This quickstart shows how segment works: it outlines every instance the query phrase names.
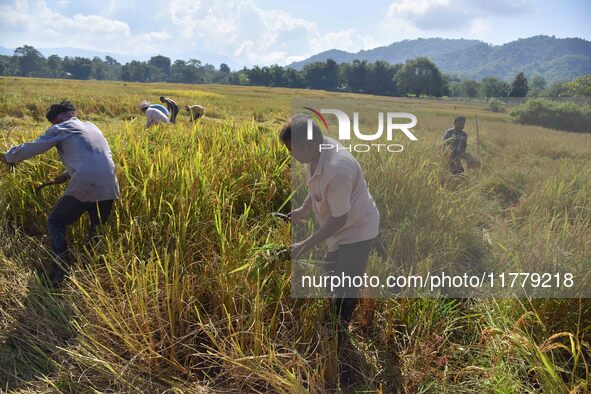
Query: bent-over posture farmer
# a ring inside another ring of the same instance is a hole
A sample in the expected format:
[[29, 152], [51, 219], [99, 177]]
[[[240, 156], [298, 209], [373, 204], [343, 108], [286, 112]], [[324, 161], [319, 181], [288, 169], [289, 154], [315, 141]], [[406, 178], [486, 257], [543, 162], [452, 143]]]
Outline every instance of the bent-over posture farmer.
[[446, 147], [450, 152], [450, 169], [453, 174], [460, 174], [464, 172], [464, 168], [462, 164], [461, 160], [465, 153], [467, 145], [467, 135], [464, 131], [466, 120], [464, 116], [457, 116], [454, 121], [454, 127], [447, 130], [443, 137], [443, 141]]
[[204, 115], [205, 109], [200, 105], [186, 105], [185, 108], [189, 113], [192, 121], [196, 121]]
[[34, 157], [55, 147], [67, 171], [54, 179], [54, 184], [64, 183], [69, 179], [69, 185], [48, 218], [48, 231], [52, 250], [61, 260], [61, 264], [54, 264], [48, 277], [53, 285], [59, 285], [67, 272], [60, 265], [68, 266], [66, 235], [67, 226], [76, 222], [84, 213], [88, 213], [90, 220], [89, 236], [94, 236], [98, 227], [106, 222], [111, 213], [113, 201], [119, 198], [119, 187], [111, 152], [108, 143], [97, 126], [89, 122], [83, 122], [76, 118], [74, 106], [68, 100], [60, 103], [51, 105], [45, 117], [53, 124], [35, 141], [21, 144], [10, 149], [2, 158], [8, 163], [16, 163]]
[[140, 104], [140, 108], [146, 116], [147, 121], [145, 127], [148, 128], [156, 124], [161, 123], [170, 123], [167, 115], [159, 109], [153, 107], [146, 101], [142, 101]]
[[158, 104], [150, 104], [150, 103], [146, 101], [149, 105], [148, 104], [149, 108], [159, 109], [157, 110], [161, 111], [167, 118], [170, 114], [169, 110], [164, 105]]
[[[337, 149], [338, 141], [322, 135], [320, 128], [315, 122], [305, 115], [295, 115], [285, 124], [280, 133], [280, 140], [287, 147], [294, 159], [307, 165], [307, 184], [309, 192], [302, 206], [292, 211], [289, 215], [294, 222], [304, 220], [312, 210], [319, 228], [305, 240], [292, 244], [291, 251], [293, 259], [304, 255], [312, 248], [326, 241], [328, 251], [325, 260], [333, 273], [337, 275], [342, 272], [350, 276], [363, 276], [374, 239], [378, 236], [380, 215], [366, 182], [364, 174], [357, 160], [347, 151], [341, 147]], [[332, 304], [339, 323], [338, 339], [339, 349], [339, 362], [341, 366], [341, 381], [350, 379], [351, 367], [342, 361], [343, 352], [349, 347], [348, 328], [353, 312], [359, 301], [360, 289], [342, 287], [333, 294]], [[312, 125], [312, 140], [307, 139], [308, 120]], [[321, 143], [325, 146], [332, 145], [334, 149], [320, 150]]]
[[160, 96], [160, 101], [164, 104], [165, 104], [167, 108], [170, 113], [170, 122], [174, 124], [176, 120], [176, 118], [179, 112], [179, 108], [175, 101], [170, 98], [162, 96]]

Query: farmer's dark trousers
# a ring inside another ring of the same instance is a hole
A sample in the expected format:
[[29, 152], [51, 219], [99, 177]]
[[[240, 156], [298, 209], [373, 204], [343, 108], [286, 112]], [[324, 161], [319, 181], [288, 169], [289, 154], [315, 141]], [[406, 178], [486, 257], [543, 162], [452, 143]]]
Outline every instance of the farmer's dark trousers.
[[[327, 269], [330, 275], [336, 275], [340, 276], [344, 274], [351, 277], [364, 275], [368, 259], [374, 240], [375, 239], [339, 246], [337, 250], [326, 255], [325, 261], [333, 264], [327, 264]], [[359, 294], [361, 289], [353, 287], [342, 287], [334, 291], [334, 298], [332, 302], [333, 308], [341, 324], [346, 327], [351, 319], [353, 312], [359, 301]]]
[[[336, 289], [333, 295], [332, 307], [338, 319], [336, 332], [337, 338], [337, 354], [339, 365], [339, 371], [341, 384], [346, 386], [350, 383], [357, 366], [355, 355], [356, 354], [348, 334], [348, 326], [355, 308], [359, 301], [360, 292], [362, 289], [353, 286]], [[367, 262], [374, 240], [375, 239], [339, 246], [336, 251], [328, 253], [325, 258], [327, 271], [332, 275], [347, 275], [352, 278], [355, 276], [363, 276], [366, 270]]]
[[171, 109], [171, 116], [170, 120], [173, 125], [176, 121], [176, 117], [177, 117], [179, 112], [179, 108], [178, 105], [174, 105]]
[[460, 158], [455, 158], [450, 160], [450, 169], [453, 175], [454, 174], [461, 174], [464, 172], [464, 168]]
[[104, 224], [110, 215], [112, 210], [113, 200], [109, 200], [97, 202], [82, 202], [71, 196], [63, 196], [58, 202], [54, 209], [49, 216], [48, 223], [49, 236], [53, 252], [65, 262], [67, 263], [67, 243], [66, 239], [67, 227], [77, 221], [84, 213], [88, 213], [90, 220], [89, 237], [95, 236], [98, 227]]

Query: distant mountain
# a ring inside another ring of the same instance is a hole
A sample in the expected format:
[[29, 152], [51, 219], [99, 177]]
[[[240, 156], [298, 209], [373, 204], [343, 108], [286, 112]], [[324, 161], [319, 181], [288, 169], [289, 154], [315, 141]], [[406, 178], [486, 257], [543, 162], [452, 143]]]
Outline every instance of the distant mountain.
[[390, 45], [362, 51], [354, 53], [338, 50], [331, 50], [320, 53], [302, 61], [290, 64], [290, 67], [297, 69], [302, 69], [305, 64], [332, 59], [338, 63], [351, 62], [356, 59], [374, 62], [377, 60], [383, 60], [393, 64], [396, 63], [402, 63], [409, 59], [419, 56], [424, 56], [431, 57], [461, 50], [484, 43], [476, 40], [431, 38], [433, 39], [426, 39], [406, 40], [394, 43]]
[[13, 54], [14, 50], [12, 49], [1, 46], [0, 47], [0, 55], [4, 55], [9, 56]]
[[523, 71], [528, 76], [541, 75], [549, 82], [569, 80], [586, 73], [591, 73], [591, 42], [577, 38], [560, 39], [547, 36], [535, 36], [496, 46], [475, 40], [434, 38], [430, 39], [405, 40], [391, 45], [353, 53], [336, 50], [331, 50], [317, 54], [300, 62], [293, 63], [289, 66], [300, 70], [307, 64], [317, 61], [324, 61], [330, 58], [339, 63], [350, 62], [356, 59], [371, 62], [382, 60], [392, 63], [402, 63], [407, 60], [420, 56], [428, 57], [445, 73], [471, 78], [481, 79], [488, 76], [492, 76], [506, 80], [512, 79], [518, 72]]
[[[124, 64], [134, 60], [146, 61], [159, 53], [138, 55], [127, 55], [116, 53], [112, 53], [89, 50], [77, 48], [65, 47], [61, 48], [37, 48], [43, 56], [47, 57], [53, 55], [57, 55], [63, 58], [64, 56], [77, 57], [83, 57], [91, 59], [96, 56], [103, 59], [107, 56], [111, 56], [119, 62]], [[207, 63], [215, 65], [217, 67], [222, 63], [226, 63], [232, 69], [238, 69], [243, 66], [234, 60], [225, 56], [207, 52], [196, 54], [192, 54], [188, 57], [172, 57], [172, 61], [179, 59], [187, 60], [190, 58], [195, 58], [201, 60], [203, 64]], [[14, 49], [4, 47], [0, 46], [0, 55], [13, 55]]]
[[316, 62], [323, 62], [329, 59], [333, 59], [338, 63], [347, 63], [359, 58], [356, 53], [352, 53], [340, 50], [335, 49], [331, 49], [312, 56], [304, 60], [292, 63], [287, 66], [297, 70], [301, 70], [305, 65], [310, 64]]

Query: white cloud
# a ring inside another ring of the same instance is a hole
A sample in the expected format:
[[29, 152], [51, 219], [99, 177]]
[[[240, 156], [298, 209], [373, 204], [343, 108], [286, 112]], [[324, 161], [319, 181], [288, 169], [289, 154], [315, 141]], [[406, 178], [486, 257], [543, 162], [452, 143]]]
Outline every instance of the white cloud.
[[421, 30], [460, 30], [470, 25], [476, 20], [487, 20], [491, 17], [500, 16], [515, 16], [531, 11], [531, 0], [498, 0], [494, 1], [486, 0], [396, 0], [389, 5], [388, 16], [396, 19], [401, 23], [408, 24]]
[[[4, 40], [1, 44], [8, 46], [28, 44], [40, 47], [72, 47], [133, 55], [161, 53], [182, 58], [199, 57], [202, 52], [215, 53], [231, 57], [246, 65], [275, 63], [286, 64], [324, 50], [335, 48], [351, 51], [368, 48], [377, 44], [371, 37], [361, 35], [354, 29], [321, 33], [315, 23], [303, 18], [297, 18], [282, 10], [261, 8], [252, 0], [216, 0], [205, 2], [198, 0], [171, 0], [165, 4], [158, 5], [140, 1], [117, 2], [113, 0], [99, 2], [91, 1], [84, 4], [88, 7], [77, 7], [75, 15], [67, 15], [68, 7], [50, 8], [44, 0], [13, 0], [0, 3], [0, 32]], [[158, 26], [151, 32], [147, 26]]]
[[469, 36], [474, 37], [486, 37], [494, 33], [494, 26], [490, 20], [485, 18], [476, 18], [471, 21], [469, 32]]
[[254, 0], [170, 0], [165, 3], [142, 0], [119, 1], [113, 0], [92, 0], [82, 3], [61, 0], [53, 9], [43, 0], [1, 0], [0, 5], [0, 45], [13, 47], [27, 44], [39, 47], [71, 47], [136, 56], [162, 54], [175, 58], [203, 58], [203, 54], [212, 53], [232, 58], [245, 65], [278, 63], [284, 65], [330, 49], [339, 49], [353, 52], [391, 43], [402, 39], [433, 35], [442, 36], [460, 33], [482, 38], [493, 33], [491, 17], [528, 12], [531, 0], [479, 0], [395, 0], [372, 31], [362, 35], [356, 27], [330, 31], [308, 19], [294, 16], [283, 10], [263, 8], [257, 5]]
[[487, 42], [499, 43], [499, 23], [510, 18], [518, 18], [534, 11], [534, 5], [531, 0], [393, 0], [388, 8], [385, 18], [378, 24], [373, 36], [387, 44], [406, 39], [437, 37], [446, 38], [461, 38], [478, 39]]
[[318, 52], [336, 48], [351, 52], [355, 52], [364, 49], [374, 48], [380, 44], [370, 35], [360, 35], [354, 28], [341, 31], [328, 33], [320, 36], [313, 42], [311, 46], [314, 52]]
[[370, 37], [358, 35], [354, 29], [325, 34], [321, 34], [316, 24], [303, 18], [297, 18], [284, 11], [275, 9], [264, 9], [257, 6], [253, 0], [240, 0], [232, 1], [214, 0], [206, 4], [187, 0], [171, 0], [169, 8], [170, 19], [174, 29], [182, 39], [196, 41], [196, 47], [228, 54], [246, 64], [288, 64], [298, 59], [303, 58], [324, 50], [335, 48], [346, 50], [357, 50], [366, 48], [375, 43]]
[[109, 50], [103, 44], [131, 37], [130, 29], [127, 23], [119, 20], [109, 18], [99, 15], [88, 15], [76, 14], [71, 17], [67, 17], [60, 13], [51, 10], [44, 1], [35, 1], [17, 0], [11, 5], [5, 4], [0, 7], [0, 31], [4, 37], [11, 41], [7, 44], [14, 45], [31, 44], [39, 46], [69, 46], [92, 49]]
[[147, 33], [143, 35], [143, 39], [150, 40], [162, 41], [166, 41], [172, 38], [172, 36], [168, 31], [162, 30], [164, 31], [156, 31]]
[[226, 1], [214, 1], [205, 6], [200, 6], [187, 7], [189, 2], [182, 0], [172, 0], [170, 9], [171, 19], [176, 29], [185, 40], [196, 40], [200, 46], [204, 46], [211, 50], [219, 49], [240, 59], [247, 64], [279, 62], [284, 63], [281, 58], [285, 56], [285, 40], [293, 40], [296, 34], [297, 39], [307, 43], [316, 32], [316, 28], [314, 24], [303, 19], [294, 18], [285, 12], [278, 10], [265, 10], [256, 6], [252, 0]]
[[110, 19], [97, 15], [84, 15], [76, 14], [71, 18], [67, 18], [62, 16], [56, 17], [59, 19], [55, 22], [62, 23], [64, 28], [72, 29], [75, 31], [81, 31], [92, 34], [117, 35], [128, 36], [130, 32], [130, 29], [127, 23], [117, 20]]

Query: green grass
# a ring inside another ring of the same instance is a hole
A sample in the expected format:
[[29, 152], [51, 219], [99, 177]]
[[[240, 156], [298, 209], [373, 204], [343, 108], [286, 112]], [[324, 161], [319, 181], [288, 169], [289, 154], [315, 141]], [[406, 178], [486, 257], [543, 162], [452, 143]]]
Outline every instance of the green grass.
[[[37, 137], [47, 126], [42, 117], [49, 103], [68, 97], [80, 108], [80, 118], [95, 121], [110, 142], [123, 194], [103, 238], [91, 254], [83, 247], [83, 223], [73, 227], [72, 246], [78, 261], [65, 288], [53, 292], [41, 286], [34, 272], [52, 261], [44, 240], [46, 214], [62, 192], [58, 187], [35, 194], [34, 185], [60, 173], [61, 165], [55, 152], [22, 163], [12, 172], [4, 168], [0, 176], [0, 298], [0, 390], [31, 392], [303, 392], [322, 392], [335, 383], [336, 351], [327, 301], [290, 298], [290, 266], [277, 258], [277, 251], [290, 242], [290, 227], [268, 214], [288, 206], [292, 187], [289, 155], [277, 139], [278, 130], [291, 113], [291, 99], [328, 97], [368, 105], [381, 105], [417, 114], [419, 140], [400, 155], [359, 157], [382, 215], [384, 239], [395, 262], [425, 269], [447, 264], [526, 268], [557, 264], [580, 267], [591, 260], [591, 135], [558, 132], [538, 127], [512, 124], [509, 114], [489, 112], [485, 105], [429, 100], [372, 97], [314, 91], [206, 85], [142, 84], [1, 78], [0, 149]], [[590, 387], [591, 333], [591, 302], [587, 299], [514, 300], [510, 299], [382, 299], [363, 303], [353, 323], [353, 339], [363, 358], [358, 362], [365, 377], [359, 389], [375, 392], [545, 392], [586, 392]], [[480, 138], [480, 168], [471, 169], [462, 181], [447, 175], [438, 140], [459, 112], [468, 117], [469, 149], [475, 156], [474, 114], [478, 115]], [[179, 104], [202, 104], [208, 115], [194, 126], [183, 113], [177, 126], [143, 130], [144, 120], [137, 106], [142, 98], [156, 100], [160, 92], [178, 98]], [[363, 315], [374, 315], [369, 324], [363, 324]], [[379, 257], [372, 255], [372, 264], [380, 264]]]

